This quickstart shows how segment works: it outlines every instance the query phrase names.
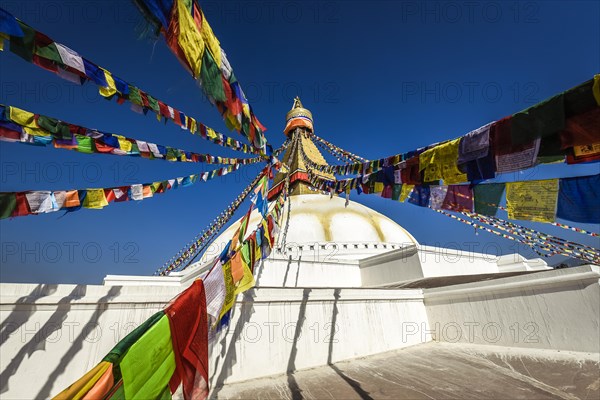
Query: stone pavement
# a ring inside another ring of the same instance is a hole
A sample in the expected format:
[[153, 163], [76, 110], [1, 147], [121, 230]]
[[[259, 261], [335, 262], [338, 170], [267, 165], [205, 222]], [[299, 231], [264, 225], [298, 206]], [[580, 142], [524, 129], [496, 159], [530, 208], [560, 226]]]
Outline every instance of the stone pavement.
[[592, 354], [457, 344], [429, 343], [376, 355], [283, 375], [226, 385], [212, 391], [212, 398], [228, 399], [395, 399], [600, 399], [600, 356], [596, 353]]

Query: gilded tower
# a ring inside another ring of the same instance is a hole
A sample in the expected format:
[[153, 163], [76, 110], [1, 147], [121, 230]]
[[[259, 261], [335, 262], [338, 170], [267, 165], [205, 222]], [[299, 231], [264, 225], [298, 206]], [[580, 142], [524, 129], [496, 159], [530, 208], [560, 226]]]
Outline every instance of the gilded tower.
[[[309, 194], [313, 194], [316, 192], [310, 189], [311, 184], [310, 182], [308, 168], [303, 158], [305, 158], [313, 163], [320, 165], [328, 165], [320, 152], [312, 141], [313, 125], [313, 119], [312, 114], [308, 109], [304, 108], [299, 98], [296, 96], [291, 110], [286, 115], [286, 125], [284, 131], [290, 142], [286, 151], [281, 161], [289, 168], [286, 173], [278, 173], [275, 177], [273, 187], [269, 194], [269, 199], [274, 198], [283, 188], [286, 175], [290, 176], [290, 195]], [[311, 169], [311, 175], [329, 179], [333, 179], [333, 175], [321, 172]]]

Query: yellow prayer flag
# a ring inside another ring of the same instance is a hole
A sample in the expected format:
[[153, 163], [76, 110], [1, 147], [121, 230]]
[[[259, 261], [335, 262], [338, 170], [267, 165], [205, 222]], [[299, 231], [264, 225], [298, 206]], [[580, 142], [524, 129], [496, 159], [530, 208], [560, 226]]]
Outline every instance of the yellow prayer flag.
[[195, 119], [191, 117], [189, 119], [189, 123], [188, 127], [189, 131], [193, 134], [195, 134], [197, 130], [197, 123]]
[[415, 185], [403, 184], [401, 189], [401, 193], [399, 198], [399, 202], [405, 202], [408, 197], [413, 189]]
[[246, 117], [250, 118], [250, 109], [248, 104], [244, 103], [242, 103], [242, 109], [243, 113]]
[[217, 135], [213, 129], [209, 127], [206, 127], [207, 137], [213, 139], [217, 139]]
[[37, 124], [35, 121], [35, 115], [29, 112], [18, 108], [13, 106], [8, 107], [9, 113], [9, 118], [15, 123], [24, 127], [28, 127], [36, 129], [39, 129]]
[[380, 193], [382, 193], [384, 188], [384, 184], [381, 182], [375, 182], [374, 185], [374, 192], [375, 194]]
[[225, 298], [221, 311], [219, 319], [223, 317], [232, 307], [235, 302], [235, 287], [233, 282], [233, 278], [231, 272], [231, 265], [230, 260], [222, 266], [226, 291]]
[[105, 196], [104, 189], [88, 189], [84, 202], [83, 206], [86, 208], [96, 209], [100, 209], [106, 206], [108, 206], [108, 202]]
[[236, 289], [234, 293], [236, 295], [245, 291], [255, 286], [255, 281], [252, 273], [247, 263], [242, 262], [243, 266], [243, 276]]
[[82, 398], [94, 385], [111, 365], [112, 364], [106, 361], [102, 361], [78, 380], [54, 397], [53, 400], [77, 400]]
[[99, 92], [102, 96], [107, 97], [114, 95], [117, 91], [115, 83], [111, 73], [108, 71], [100, 67], [104, 72], [106, 81], [107, 81], [108, 86], [106, 87], [100, 87]]
[[219, 41], [216, 37], [211, 27], [202, 11], [202, 16], [201, 35], [204, 43], [208, 48], [214, 59], [219, 68], [221, 67], [221, 50]]
[[132, 143], [123, 136], [115, 134], [112, 135], [118, 139], [119, 147], [122, 150], [129, 153], [132, 149]]
[[544, 222], [553, 222], [555, 219], [559, 185], [558, 179], [545, 180], [520, 182], [511, 182], [506, 184], [506, 195], [508, 219], [525, 220]]
[[458, 168], [457, 164], [460, 139], [456, 139], [439, 145], [431, 149], [427, 150], [419, 155], [419, 166], [420, 170], [425, 170], [423, 179], [427, 182], [431, 182], [443, 179], [445, 185], [462, 183], [467, 181], [467, 175], [461, 172]]
[[47, 137], [51, 136], [51, 134], [45, 130], [41, 128], [37, 127], [33, 128], [35, 127], [24, 126], [23, 128], [24, 132], [30, 135], [35, 136], [42, 136]]
[[[198, 31], [196, 25], [183, 0], [177, 0], [177, 8], [179, 23], [178, 43], [186, 58], [191, 68], [194, 78], [198, 77], [200, 72], [203, 53], [205, 49], [205, 44], [201, 35]], [[203, 19], [203, 27], [205, 21]]]

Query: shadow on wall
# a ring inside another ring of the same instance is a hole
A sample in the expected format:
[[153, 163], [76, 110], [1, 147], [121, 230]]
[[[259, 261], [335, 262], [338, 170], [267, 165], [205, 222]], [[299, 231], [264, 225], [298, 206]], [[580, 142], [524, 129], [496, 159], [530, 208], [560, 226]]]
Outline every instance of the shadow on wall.
[[336, 366], [332, 363], [332, 359], [333, 345], [335, 339], [334, 337], [336, 329], [335, 329], [337, 322], [338, 310], [337, 306], [340, 295], [341, 289], [338, 288], [334, 290], [334, 300], [332, 313], [330, 337], [329, 347], [328, 354], [328, 359], [327, 363], [344, 381], [348, 383], [361, 399], [373, 400], [369, 393], [362, 388], [360, 382], [353, 379], [348, 376], [341, 370]]
[[303, 399], [302, 392], [293, 374], [296, 369], [295, 364], [297, 353], [297, 343], [301, 335], [304, 322], [306, 318], [306, 309], [309, 296], [311, 289], [305, 288], [303, 291], [303, 297], [301, 302], [293, 340], [292, 347], [288, 361], [287, 370], [287, 379], [290, 392], [293, 400], [298, 400]]
[[[58, 301], [56, 310], [44, 324], [37, 331], [30, 341], [22, 346], [4, 370], [0, 374], [0, 394], [9, 391], [9, 380], [18, 370], [25, 357], [29, 357], [38, 350], [46, 351], [46, 341], [56, 332], [61, 330], [72, 307], [72, 302], [82, 298], [86, 295], [86, 285], [77, 285], [69, 294]], [[9, 328], [25, 324], [36, 311], [35, 305], [25, 306], [30, 302], [36, 299], [53, 294], [57, 289], [56, 285], [39, 285], [31, 294], [20, 299], [12, 312], [2, 325], [2, 344], [7, 340]], [[83, 342], [89, 332], [84, 329], [80, 335], [76, 338], [70, 348], [61, 359], [56, 369], [50, 374], [48, 379], [38, 394], [35, 398], [49, 398], [52, 387], [57, 377], [63, 373], [67, 365], [82, 348]], [[100, 316], [106, 309], [106, 304], [101, 304], [116, 297], [120, 293], [121, 287], [114, 287], [98, 302], [100, 303], [88, 324], [97, 323]]]
[[[45, 398], [49, 398], [57, 377], [63, 373], [69, 363], [83, 347], [83, 343], [89, 333], [86, 329], [83, 329], [81, 333], [76, 337], [68, 351], [61, 357], [59, 364], [49, 376], [46, 382], [35, 397], [39, 399]], [[97, 326], [99, 320], [101, 316], [107, 309], [107, 303], [114, 299], [120, 294], [122, 287], [118, 286], [113, 286], [106, 295], [98, 300], [98, 306], [92, 316], [84, 326]]]
[[16, 304], [11, 313], [0, 325], [0, 347], [7, 341], [11, 334], [18, 331], [22, 326], [26, 324], [37, 309], [37, 307], [33, 302], [38, 299], [54, 294], [57, 289], [57, 285], [39, 284], [29, 295], [19, 298], [16, 302]]
[[[241, 333], [244, 326], [250, 319], [253, 311], [254, 290], [249, 290], [244, 298], [240, 312], [240, 316], [236, 323], [233, 333], [227, 343], [231, 326], [229, 327], [227, 332], [222, 332], [223, 336], [219, 344], [222, 348], [221, 354], [215, 361], [213, 369], [214, 373], [210, 379], [212, 390], [210, 398], [216, 400], [226, 378], [231, 375], [231, 368], [237, 361], [235, 350], [236, 341], [241, 338]], [[291, 400], [300, 400], [304, 398], [303, 391], [294, 374], [296, 370], [296, 361], [298, 354], [298, 344], [306, 321], [307, 307], [312, 289], [304, 287], [291, 348], [286, 369], [288, 388]], [[360, 382], [353, 379], [332, 363], [333, 347], [336, 339], [335, 335], [339, 311], [338, 304], [342, 288], [335, 288], [333, 293], [334, 299], [332, 310], [331, 327], [327, 363], [357, 394], [362, 399], [372, 400], [370, 394], [362, 388]], [[223, 360], [219, 376], [215, 378], [217, 367], [221, 359]]]
[[[237, 357], [235, 345], [240, 338], [245, 324], [249, 321], [254, 311], [253, 305], [255, 296], [254, 289], [250, 289], [242, 294], [242, 304], [240, 310], [240, 315], [235, 324], [235, 327], [232, 327], [231, 323], [227, 326], [226, 330], [221, 332], [221, 338], [218, 344], [215, 344], [211, 351], [215, 351], [220, 347], [219, 355], [216, 358], [213, 367], [208, 371], [213, 370], [213, 375], [209, 377], [210, 387], [215, 388], [211, 391], [210, 398], [216, 400], [226, 378], [231, 375], [232, 368], [237, 362]], [[236, 308], [234, 304], [232, 312], [231, 320], [233, 320]], [[219, 374], [216, 376], [220, 360], [222, 360]], [[230, 336], [231, 329], [233, 330]]]
[[[70, 303], [85, 296], [86, 292], [86, 285], [76, 285], [70, 294], [58, 301], [56, 311], [52, 314], [48, 320], [36, 333], [29, 342], [26, 343], [17, 353], [7, 366], [0, 374], [0, 394], [5, 393], [9, 388], [8, 381], [17, 371], [25, 356], [30, 357], [36, 350], [45, 350], [46, 340], [55, 332], [61, 328], [71, 308]], [[17, 306], [11, 315], [16, 315], [18, 311], [22, 306]], [[32, 316], [35, 311], [28, 312], [27, 320]]]

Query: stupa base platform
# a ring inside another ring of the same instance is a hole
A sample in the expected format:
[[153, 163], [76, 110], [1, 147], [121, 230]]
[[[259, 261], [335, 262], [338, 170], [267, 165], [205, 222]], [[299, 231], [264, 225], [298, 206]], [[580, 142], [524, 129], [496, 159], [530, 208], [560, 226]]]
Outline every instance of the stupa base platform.
[[485, 345], [455, 344], [431, 342], [372, 356], [337, 363], [327, 366], [298, 371], [293, 373], [231, 384], [213, 390], [212, 399], [407, 399], [557, 399], [591, 399], [600, 397], [600, 383], [599, 354], [516, 348]]

